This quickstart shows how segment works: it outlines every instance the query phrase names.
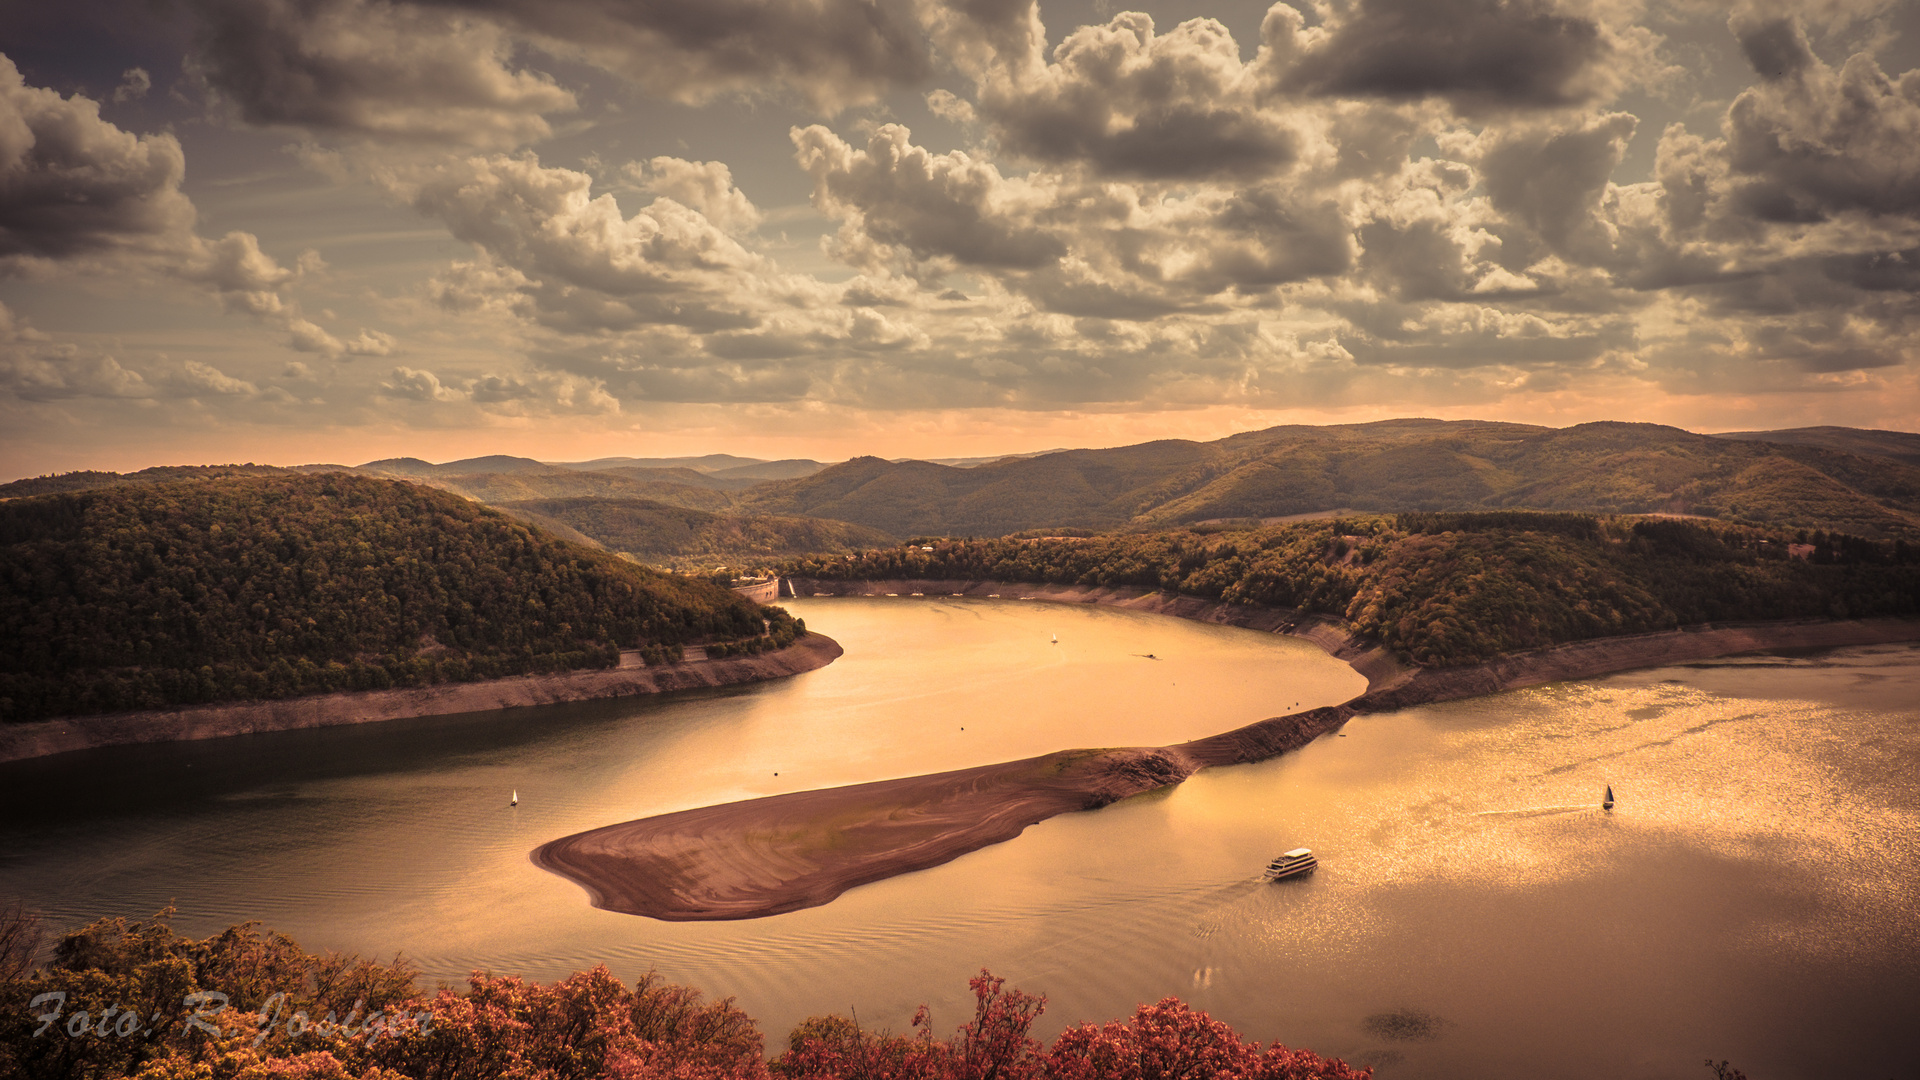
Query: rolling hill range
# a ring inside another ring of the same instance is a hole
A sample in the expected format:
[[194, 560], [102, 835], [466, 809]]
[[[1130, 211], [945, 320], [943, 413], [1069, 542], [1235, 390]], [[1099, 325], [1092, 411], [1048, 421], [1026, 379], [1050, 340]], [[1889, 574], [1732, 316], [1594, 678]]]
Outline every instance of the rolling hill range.
[[1228, 519], [1265, 519], [1349, 508], [1366, 511], [1533, 509], [1694, 515], [1885, 536], [1920, 536], [1920, 468], [1899, 459], [1912, 435], [1853, 431], [1855, 450], [1754, 438], [1720, 438], [1658, 425], [1603, 422], [1561, 429], [1470, 421], [1401, 420], [1359, 425], [1277, 427], [1210, 442], [1162, 441], [1104, 450], [1079, 450], [960, 469], [928, 463], [859, 458], [783, 484], [762, 484], [737, 496], [738, 510], [844, 519], [898, 535], [1001, 535], [1038, 529], [1077, 528], [1102, 531], [1163, 528]]
[[1000, 536], [1038, 530], [1136, 531], [1319, 514], [1346, 509], [1377, 512], [1524, 509], [1688, 515], [1880, 537], [1920, 537], [1920, 434], [1832, 427], [1703, 435], [1661, 425], [1605, 422], [1559, 429], [1511, 423], [1411, 419], [1352, 425], [1275, 427], [1208, 442], [1169, 440], [1112, 448], [961, 461], [964, 465], [864, 457], [829, 466], [803, 459], [770, 462], [727, 455], [553, 463], [502, 454], [436, 464], [413, 458], [384, 459], [359, 466], [168, 466], [131, 474], [71, 473], [0, 484], [0, 498], [119, 484], [280, 473], [350, 472], [434, 486], [547, 525], [564, 535], [670, 563], [702, 558], [729, 563], [814, 550], [833, 552], [907, 536]]
[[1714, 437], [1810, 446], [1868, 456], [1885, 457], [1911, 465], [1920, 466], [1920, 434], [1905, 432], [1827, 426], [1772, 431], [1719, 433]]

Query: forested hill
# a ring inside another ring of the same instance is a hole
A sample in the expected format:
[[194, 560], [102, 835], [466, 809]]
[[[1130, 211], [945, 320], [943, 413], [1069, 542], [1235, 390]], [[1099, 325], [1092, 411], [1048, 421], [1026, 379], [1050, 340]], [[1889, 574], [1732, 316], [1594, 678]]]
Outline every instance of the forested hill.
[[1920, 615], [1920, 545], [1823, 533], [1792, 533], [1711, 523], [1559, 513], [1498, 513], [1367, 515], [1241, 530], [1189, 531], [1074, 538], [927, 541], [850, 556], [791, 560], [781, 568], [787, 574], [833, 580], [926, 579], [1136, 586], [1230, 602], [1294, 608], [1337, 618], [1422, 666], [1447, 667], [1479, 663], [1501, 654], [1591, 638], [1665, 630], [1711, 621]]
[[104, 471], [85, 470], [21, 479], [0, 485], [0, 500], [54, 493], [81, 491], [129, 483], [161, 483], [188, 480], [209, 480], [248, 476], [289, 475], [301, 470], [249, 464], [238, 465], [184, 466], [155, 466], [127, 474]]
[[778, 558], [810, 553], [842, 553], [894, 542], [894, 537], [870, 528], [829, 519], [767, 515], [742, 516], [715, 514], [643, 499], [575, 498], [501, 502], [500, 508], [547, 527], [576, 531], [612, 550], [628, 553], [648, 564], [684, 568], [732, 561], [758, 564]]
[[736, 497], [734, 512], [800, 514], [855, 522], [896, 535], [1000, 536], [1035, 529], [1151, 530], [1225, 519], [1264, 519], [1342, 510], [1379, 512], [1526, 509], [1622, 514], [1665, 513], [1920, 540], [1920, 468], [1904, 459], [1913, 435], [1826, 428], [1813, 445], [1805, 432], [1723, 439], [1659, 425], [1607, 422], [1557, 429], [1506, 423], [1409, 419], [1350, 425], [1277, 427], [1210, 442], [1169, 440], [1108, 449], [1069, 451], [966, 468], [859, 457], [797, 480], [756, 486]]
[[620, 648], [642, 648], [658, 660], [697, 640], [762, 640], [764, 615], [791, 641], [792, 621], [707, 581], [664, 575], [555, 538], [452, 494], [402, 482], [334, 473], [132, 484], [0, 502], [0, 717], [10, 720], [249, 698], [266, 698], [614, 665]]

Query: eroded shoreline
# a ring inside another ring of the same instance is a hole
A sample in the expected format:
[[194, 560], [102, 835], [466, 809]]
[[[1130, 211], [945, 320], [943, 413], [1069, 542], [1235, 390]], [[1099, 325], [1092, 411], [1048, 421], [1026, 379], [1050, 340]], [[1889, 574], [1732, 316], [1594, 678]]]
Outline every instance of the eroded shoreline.
[[784, 649], [751, 657], [700, 660], [657, 666], [538, 675], [380, 691], [347, 692], [271, 701], [235, 702], [181, 709], [99, 715], [0, 726], [0, 763], [110, 745], [190, 740], [492, 710], [734, 685], [785, 677], [824, 667], [844, 653], [837, 641], [811, 632]]
[[564, 836], [535, 849], [532, 861], [583, 886], [596, 907], [670, 921], [727, 920], [775, 915], [827, 903], [849, 888], [936, 865], [1020, 834], [1026, 827], [1059, 813], [1096, 808], [1126, 797], [1180, 782], [1203, 767], [1260, 761], [1297, 748], [1361, 715], [1559, 681], [1766, 649], [1832, 647], [1920, 640], [1920, 621], [1899, 619], [1726, 624], [1587, 641], [1506, 656], [1477, 667], [1446, 670], [1406, 668], [1382, 648], [1357, 639], [1337, 622], [1291, 610], [1232, 605], [1135, 589], [964, 581], [828, 582], [794, 579], [797, 595], [962, 595], [1101, 604], [1308, 638], [1367, 677], [1368, 691], [1347, 703], [1271, 718], [1205, 738], [1171, 746], [1074, 750], [949, 772], [772, 796], [655, 816]]

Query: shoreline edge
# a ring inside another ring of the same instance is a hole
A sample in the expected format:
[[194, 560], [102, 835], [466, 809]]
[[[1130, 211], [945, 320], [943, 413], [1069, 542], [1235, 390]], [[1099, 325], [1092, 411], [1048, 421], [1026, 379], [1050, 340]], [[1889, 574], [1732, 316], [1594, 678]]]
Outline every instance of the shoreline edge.
[[0, 763], [114, 745], [182, 741], [524, 707], [746, 684], [791, 676], [826, 666], [844, 654], [841, 645], [826, 635], [811, 631], [786, 648], [750, 657], [693, 660], [651, 667], [623, 667], [371, 691], [351, 691], [270, 701], [243, 701], [175, 709], [92, 715], [0, 726]]

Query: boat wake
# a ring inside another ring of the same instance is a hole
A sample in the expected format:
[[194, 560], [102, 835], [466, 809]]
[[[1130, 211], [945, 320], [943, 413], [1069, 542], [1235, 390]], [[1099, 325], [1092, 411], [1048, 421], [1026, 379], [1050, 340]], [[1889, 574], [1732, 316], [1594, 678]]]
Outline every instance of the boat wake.
[[1511, 809], [1495, 810], [1477, 812], [1470, 816], [1541, 816], [1599, 809], [1591, 804], [1568, 804]]

